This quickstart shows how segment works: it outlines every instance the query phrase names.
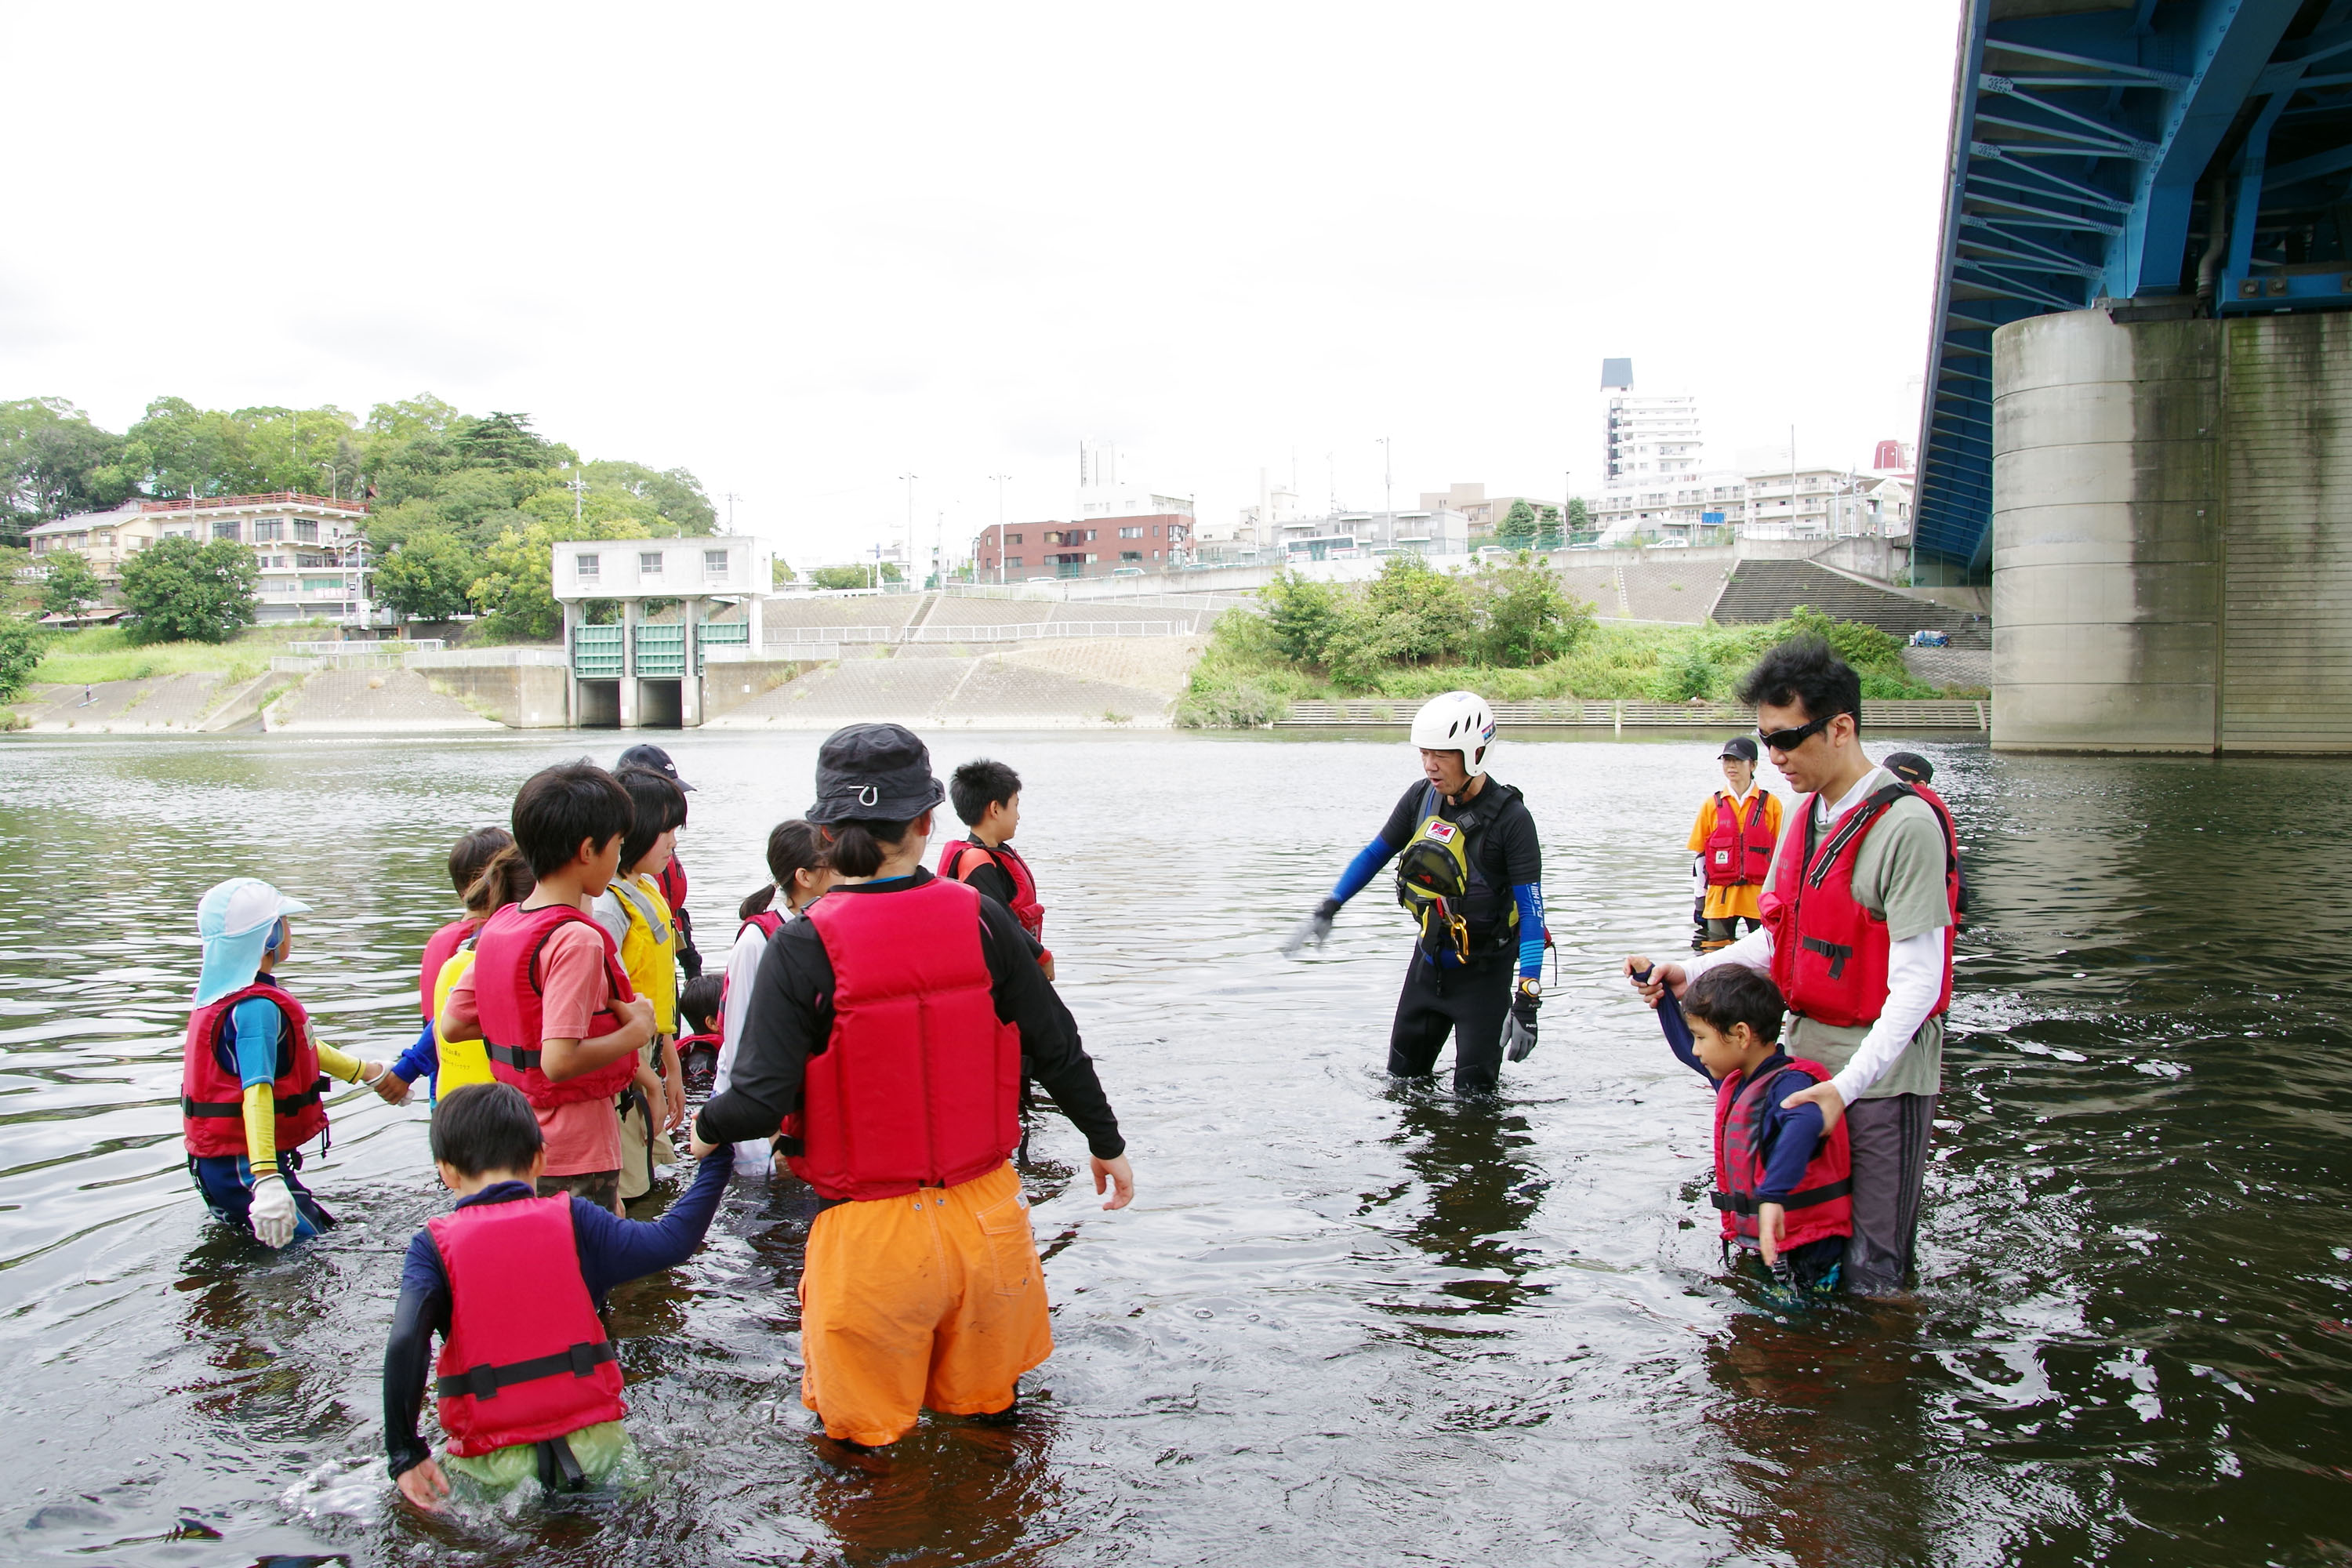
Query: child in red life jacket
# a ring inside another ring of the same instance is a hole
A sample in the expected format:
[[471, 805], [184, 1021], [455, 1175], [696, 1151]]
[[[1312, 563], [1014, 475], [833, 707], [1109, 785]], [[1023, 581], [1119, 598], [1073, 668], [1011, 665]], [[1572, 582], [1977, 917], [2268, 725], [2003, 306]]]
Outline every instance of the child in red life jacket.
[[[727, 959], [720, 988], [719, 1025], [721, 1040], [709, 1090], [712, 1098], [725, 1092], [730, 1084], [758, 972], [773, 937], [832, 887], [838, 879], [828, 866], [815, 826], [795, 817], [775, 824], [767, 841], [766, 858], [772, 881], [743, 898], [739, 906], [739, 931]], [[744, 1141], [737, 1146], [738, 1171], [772, 1170], [780, 1175], [787, 1173], [769, 1141]]]
[[328, 1121], [323, 1094], [330, 1078], [374, 1084], [386, 1071], [382, 1062], [362, 1061], [315, 1041], [305, 1008], [276, 980], [274, 971], [292, 951], [289, 918], [310, 909], [257, 879], [239, 878], [215, 885], [203, 896], [197, 912], [204, 959], [184, 1044], [182, 1105], [184, 1141], [192, 1177], [214, 1215], [276, 1249], [335, 1223], [297, 1178], [299, 1144], [326, 1131]]
[[980, 758], [955, 769], [950, 786], [950, 800], [969, 831], [965, 838], [949, 841], [942, 848], [937, 874], [965, 882], [1011, 912], [1030, 940], [1047, 980], [1055, 979], [1054, 957], [1042, 942], [1044, 912], [1033, 873], [1010, 843], [1019, 825], [1021, 781], [1010, 765]]
[[[404, 1497], [420, 1508], [437, 1511], [451, 1490], [450, 1471], [494, 1493], [534, 1478], [552, 1491], [607, 1479], [632, 1452], [621, 1426], [623, 1377], [599, 1311], [611, 1287], [680, 1264], [700, 1246], [730, 1174], [724, 1156], [703, 1160], [690, 1188], [656, 1221], [632, 1223], [576, 1194], [536, 1195], [546, 1156], [539, 1118], [519, 1089], [498, 1083], [457, 1086], [436, 1107], [431, 1147], [442, 1181], [458, 1198], [452, 1212], [430, 1221], [408, 1246], [383, 1380], [389, 1467]], [[437, 1461], [417, 1434], [432, 1337], [443, 1340], [433, 1384], [447, 1451]]]
[[1721, 1213], [1724, 1243], [1755, 1252], [1779, 1284], [1821, 1292], [1836, 1289], [1851, 1223], [1848, 1137], [1843, 1121], [1823, 1138], [1822, 1112], [1810, 1103], [1788, 1109], [1781, 1101], [1832, 1075], [1818, 1064], [1785, 1056], [1778, 1044], [1786, 1003], [1768, 975], [1728, 964], [1704, 973], [1686, 988], [1678, 1009], [1664, 1001], [1657, 1010], [1674, 1054], [1717, 1086], [1715, 1129], [1716, 1189], [1710, 1201]]
[[387, 1103], [404, 1103], [415, 1080], [421, 1076], [428, 1079], [428, 1092], [437, 1092], [439, 1060], [434, 1028], [437, 1011], [435, 1002], [436, 984], [444, 965], [485, 922], [490, 911], [490, 887], [481, 875], [495, 857], [514, 842], [506, 828], [488, 826], [467, 834], [453, 846], [446, 861], [446, 871], [465, 913], [436, 931], [425, 942], [421, 954], [419, 989], [423, 1030], [375, 1088]]
[[680, 1020], [686, 1030], [676, 1042], [686, 1087], [689, 1092], [707, 1095], [710, 1090], [722, 1039], [719, 1023], [725, 988], [722, 977], [705, 973], [690, 980], [679, 990], [677, 1005]]
[[483, 1040], [495, 1080], [519, 1088], [537, 1114], [547, 1146], [541, 1195], [572, 1191], [618, 1213], [622, 1146], [615, 1099], [639, 1074], [638, 1050], [654, 1037], [653, 1005], [635, 995], [609, 934], [583, 910], [584, 901], [603, 892], [617, 873], [624, 837], [635, 815], [631, 796], [612, 775], [584, 762], [545, 769], [524, 783], [512, 809], [513, 855], [525, 858], [537, 882], [530, 896], [492, 914], [474, 939], [475, 963], [452, 987], [438, 1020], [444, 1042]]

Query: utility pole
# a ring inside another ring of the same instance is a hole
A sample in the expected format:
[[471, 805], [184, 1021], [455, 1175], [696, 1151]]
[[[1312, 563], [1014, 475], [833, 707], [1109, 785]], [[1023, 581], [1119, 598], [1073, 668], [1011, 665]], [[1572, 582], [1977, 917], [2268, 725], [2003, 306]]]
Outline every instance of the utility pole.
[[1005, 583], [1005, 518], [1004, 485], [1011, 477], [1003, 473], [987, 477], [996, 484], [998, 507], [996, 550], [999, 557], [1000, 586]]
[[1385, 436], [1377, 439], [1384, 449], [1384, 510], [1391, 537], [1390, 542], [1393, 545], [1395, 526], [1392, 494], [1392, 443], [1391, 437]]
[[323, 460], [317, 465], [329, 473], [331, 483], [331, 501], [337, 499], [337, 486], [339, 482], [339, 476], [334, 462]]
[[581, 476], [579, 468], [576, 463], [573, 467], [573, 477], [565, 486], [572, 491], [574, 498], [574, 512], [575, 532], [579, 531], [583, 522], [583, 500], [587, 485]]
[[728, 531], [731, 536], [735, 531], [735, 503], [742, 498], [738, 493], [730, 491], [723, 494], [722, 499], [728, 502]]
[[[911, 569], [914, 545], [914, 487], [919, 476], [910, 471], [899, 477], [907, 485], [907, 503], [905, 547], [908, 566]], [[880, 586], [877, 547], [877, 587]]]

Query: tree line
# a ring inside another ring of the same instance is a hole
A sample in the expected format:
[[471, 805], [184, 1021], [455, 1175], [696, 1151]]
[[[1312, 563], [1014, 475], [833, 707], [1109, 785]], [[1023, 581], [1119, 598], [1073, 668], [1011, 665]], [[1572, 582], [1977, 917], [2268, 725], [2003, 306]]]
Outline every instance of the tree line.
[[[108, 432], [64, 398], [35, 398], [0, 405], [0, 544], [22, 545], [26, 530], [64, 515], [110, 509], [135, 498], [193, 499], [281, 490], [366, 500], [373, 596], [408, 620], [481, 614], [495, 637], [552, 637], [562, 625], [549, 574], [556, 539], [709, 535], [717, 530], [717, 510], [692, 472], [615, 460], [583, 461], [575, 448], [533, 431], [529, 416], [502, 411], [472, 416], [428, 394], [374, 405], [363, 420], [337, 407], [202, 409], [180, 397], [158, 397], [125, 432]], [[220, 638], [252, 619], [253, 554], [245, 546], [165, 540], [125, 563], [123, 591], [142, 636]], [[53, 597], [96, 600], [95, 584], [63, 566], [68, 581]], [[63, 564], [51, 556], [52, 583]]]

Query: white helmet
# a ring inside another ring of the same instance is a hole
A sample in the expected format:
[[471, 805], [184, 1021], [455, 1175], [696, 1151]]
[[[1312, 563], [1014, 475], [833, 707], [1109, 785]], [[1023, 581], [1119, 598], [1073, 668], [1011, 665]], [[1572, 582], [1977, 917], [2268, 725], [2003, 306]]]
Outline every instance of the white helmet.
[[1417, 748], [1433, 751], [1457, 751], [1462, 754], [1467, 776], [1477, 777], [1486, 773], [1486, 761], [1496, 734], [1496, 719], [1486, 701], [1474, 692], [1459, 690], [1443, 694], [1428, 701], [1418, 710], [1412, 723], [1411, 740]]

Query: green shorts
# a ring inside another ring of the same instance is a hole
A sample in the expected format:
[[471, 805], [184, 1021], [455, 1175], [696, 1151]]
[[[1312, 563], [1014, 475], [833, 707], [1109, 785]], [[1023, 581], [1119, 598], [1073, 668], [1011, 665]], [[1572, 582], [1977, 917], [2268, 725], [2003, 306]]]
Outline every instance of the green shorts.
[[[538, 1444], [526, 1443], [508, 1446], [480, 1456], [462, 1457], [444, 1452], [440, 1461], [456, 1486], [461, 1477], [479, 1497], [504, 1497], [526, 1480], [536, 1481], [539, 1474]], [[565, 1435], [565, 1439], [579, 1467], [592, 1484], [630, 1480], [644, 1468], [620, 1420], [591, 1425]]]

